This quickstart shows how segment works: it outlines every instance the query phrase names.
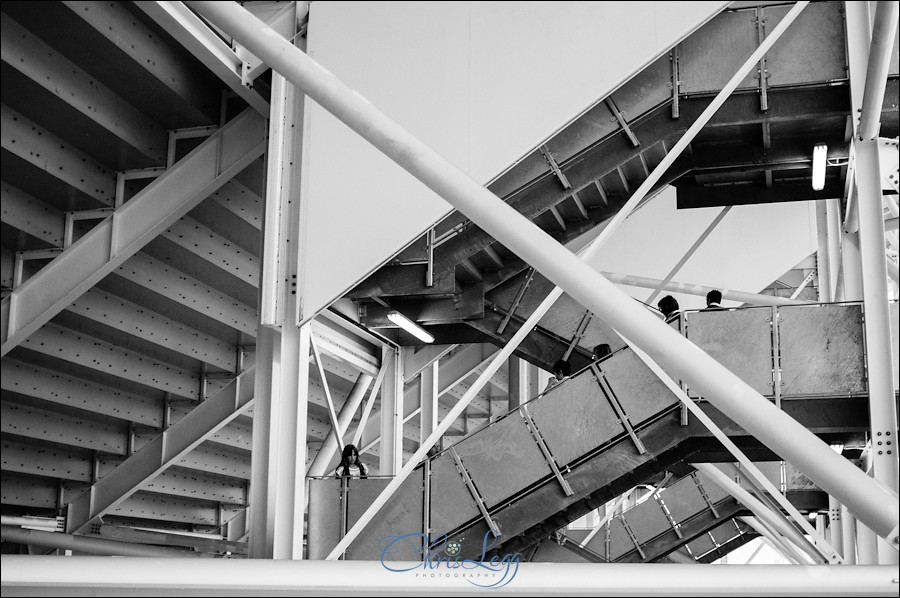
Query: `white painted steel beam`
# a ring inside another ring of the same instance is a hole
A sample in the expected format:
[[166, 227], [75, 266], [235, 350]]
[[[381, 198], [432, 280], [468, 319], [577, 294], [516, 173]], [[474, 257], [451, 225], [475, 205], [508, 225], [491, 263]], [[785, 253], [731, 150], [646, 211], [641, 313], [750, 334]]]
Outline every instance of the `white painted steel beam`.
[[[900, 516], [892, 506], [893, 497], [802, 426], [782, 412], [727, 369], [647, 311], [524, 217], [458, 170], [303, 53], [267, 32], [265, 26], [236, 4], [194, 1], [189, 4], [201, 11], [275, 69], [303, 87], [307, 94], [484, 229], [563, 289], [647, 351], [655, 359], [698, 389], [718, 408], [840, 500], [851, 506], [862, 519], [896, 544]], [[809, 3], [797, 2], [721, 91], [724, 95], [733, 90]], [[328, 557], [336, 558], [383, 503], [378, 498]], [[382, 493], [387, 496], [404, 479], [400, 476]]]
[[4, 400], [0, 404], [0, 429], [3, 433], [15, 436], [119, 455], [127, 455], [128, 435], [126, 426], [114, 424], [68, 414], [58, 410], [46, 409], [19, 404]]
[[[390, 361], [389, 368], [386, 372], [381, 391], [380, 434], [379, 475], [396, 475], [404, 465], [403, 452], [403, 440], [406, 430], [404, 413], [405, 401], [403, 382], [402, 361], [400, 357], [400, 350], [392, 347], [384, 347], [382, 361]], [[414, 406], [418, 406], [417, 400]]]
[[116, 268], [113, 273], [152, 292], [156, 293], [221, 323], [236, 329], [252, 338], [256, 335], [255, 309], [229, 296], [182, 272], [175, 267], [141, 252]]
[[186, 108], [206, 122], [217, 123], [219, 116], [219, 93], [197, 78], [195, 69], [178, 51], [158, 37], [150, 27], [137, 18], [120, 3], [101, 3], [86, 1], [62, 2], [76, 15], [133, 60], [136, 65], [151, 75], [175, 95], [183, 100]]
[[2, 30], [0, 46], [2, 61], [71, 107], [157, 164], [164, 164], [166, 154], [166, 132], [156, 123], [132, 106], [103, 84], [3, 13], [0, 23]]
[[305, 98], [301, 91], [273, 72], [268, 132], [265, 212], [260, 280], [260, 306], [256, 356], [259, 369], [255, 390], [257, 402], [254, 412], [251, 491], [249, 521], [249, 556], [255, 559], [302, 559], [306, 487], [303, 473], [307, 460], [307, 433], [312, 418], [308, 417], [308, 403], [311, 390], [308, 358], [310, 353], [311, 325], [296, 326], [302, 290], [296, 285], [302, 242], [306, 224], [299, 169], [289, 165], [301, 163]]
[[145, 483], [182, 458], [194, 448], [241, 413], [249, 406], [253, 397], [253, 384], [255, 371], [251, 369], [242, 374], [217, 394], [200, 404], [186, 416], [163, 432], [153, 441], [130, 457], [112, 472], [91, 486], [88, 492], [69, 504], [67, 518], [67, 531], [71, 533], [82, 532], [91, 521], [107, 512], [117, 504], [141, 488]]
[[263, 207], [262, 199], [255, 193], [237, 181], [231, 180], [210, 195], [210, 199], [259, 231], [262, 227]]
[[65, 406], [98, 413], [110, 417], [147, 426], [160, 427], [162, 423], [162, 407], [160, 401], [112, 387], [57, 372], [53, 370], [5, 358], [0, 363], [0, 387], [5, 391], [40, 399], [55, 405]]
[[162, 362], [137, 352], [52, 323], [43, 326], [22, 343], [22, 347], [48, 356], [79, 365], [190, 399], [199, 399], [200, 376], [171, 364]]
[[3, 104], [0, 108], [0, 137], [3, 149], [104, 205], [114, 206], [116, 181], [115, 173], [75, 147]]
[[215, 190], [261, 155], [265, 147], [264, 120], [253, 111], [247, 110], [219, 130], [175, 166], [167, 171], [69, 248], [3, 300], [2, 311], [3, 341], [0, 356], [7, 353], [102, 278], [113, 271]]
[[317, 349], [329, 354], [371, 376], [375, 376], [379, 373], [381, 356], [376, 353], [376, 349], [363, 343], [344, 332], [336, 330], [316, 320], [312, 320], [311, 334], [315, 340]]
[[166, 230], [160, 236], [174, 243], [183, 249], [209, 262], [215, 267], [255, 287], [259, 285], [259, 261], [257, 257], [244, 249], [239, 247], [215, 231], [189, 217], [183, 217], [174, 223]]
[[[3, 451], [3, 472], [48, 477], [62, 480], [91, 483], [96, 472], [101, 480], [122, 462], [121, 458], [101, 457], [95, 473], [94, 461], [91, 457], [52, 447], [40, 447], [8, 439], [2, 441]], [[239, 505], [245, 503], [244, 488], [245, 484], [242, 480], [209, 475], [197, 470], [170, 470], [160, 474], [140, 489], [162, 495], [196, 499]]]
[[110, 327], [183, 356], [196, 359], [213, 367], [232, 372], [236, 370], [237, 350], [235, 346], [126, 300], [95, 287], [89, 290], [65, 309], [67, 311], [106, 325]]
[[49, 244], [54, 247], [63, 247], [63, 242], [65, 218], [62, 212], [11, 185], [3, 181], [0, 185], [0, 206], [2, 206], [2, 222], [26, 233]]
[[[297, 561], [281, 562], [264, 559], [167, 559], [162, 563], [150, 558], [118, 559], [112, 567], [108, 558], [3, 555], [0, 559], [0, 584], [5, 594], [32, 592], [46, 594], [180, 594], [203, 595], [229, 593], [281, 596], [342, 596], [358, 594], [363, 583], [367, 593], [388, 596], [419, 596], [425, 591], [451, 596], [472, 595], [474, 586], [465, 578], [453, 577], [454, 569], [423, 570], [421, 562], [397, 562], [390, 565], [401, 572], [388, 570], [380, 561]], [[733, 594], [738, 587], [744, 593], [762, 596], [896, 596], [896, 567], [881, 566], [835, 567], [764, 565], [738, 565], [622, 564], [611, 563], [593, 566], [582, 563], [534, 563], [517, 561], [507, 572], [505, 565], [495, 568], [497, 577], [484, 580], [490, 583], [511, 580], [498, 592], [553, 596], [720, 596]], [[160, 566], [165, 566], [165, 574], [160, 576]]]
[[243, 67], [241, 58], [204, 22], [179, 1], [139, 1], [134, 4], [143, 11], [187, 49], [229, 87], [234, 92], [262, 115], [268, 118], [269, 112], [269, 103], [250, 86], [244, 86], [241, 76]]

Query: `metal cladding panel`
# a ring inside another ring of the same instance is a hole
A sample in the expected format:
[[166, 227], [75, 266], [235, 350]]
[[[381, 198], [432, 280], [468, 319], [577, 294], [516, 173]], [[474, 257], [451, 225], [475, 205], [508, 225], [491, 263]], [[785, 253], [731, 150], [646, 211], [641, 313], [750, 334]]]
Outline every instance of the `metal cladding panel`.
[[552, 473], [550, 468], [521, 414], [515, 412], [454, 446], [476, 487], [488, 506], [493, 507], [504, 499]]
[[[766, 55], [766, 68], [769, 74], [768, 85], [774, 86], [816, 81], [842, 80], [847, 78], [843, 10], [843, 4], [839, 2], [816, 2], [807, 6], [790, 27]], [[767, 32], [771, 32], [790, 10], [791, 6], [777, 6], [764, 8], [764, 24]]]
[[719, 545], [723, 545], [735, 537], [739, 535], [739, 533], [732, 519], [729, 520], [719, 525], [710, 532], [713, 536], [715, 540]]
[[660, 496], [675, 521], [681, 523], [708, 507], [695, 482], [693, 476], [688, 476], [661, 491]]
[[[349, 547], [345, 557], [349, 560], [398, 560], [411, 561], [422, 560], [422, 539], [419, 535], [423, 530], [423, 468], [418, 468], [400, 486], [392, 497]], [[348, 487], [348, 518], [347, 529], [351, 528], [392, 479], [386, 478], [369, 478], [367, 479], [350, 479]], [[417, 534], [408, 538], [390, 542], [395, 538], [404, 536], [408, 534]]]
[[[548, 140], [547, 144], [559, 164], [571, 158], [576, 154], [605, 136], [616, 131], [619, 127], [618, 122], [604, 103], [600, 102], [588, 111], [584, 116], [585, 121], [593, 126], [570, 126], [565, 128], [553, 138]], [[546, 166], [546, 160], [541, 156], [542, 163]]]
[[337, 544], [341, 537], [342, 502], [341, 497], [341, 480], [337, 478], [311, 478], [308, 485], [309, 499], [308, 528], [308, 558], [312, 560], [323, 560]]
[[[587, 312], [584, 307], [569, 295], [564, 294], [557, 301], [554, 306], [538, 323], [538, 327], [553, 333], [564, 339], [570, 339], [574, 336], [578, 326]], [[542, 298], [533, 293], [530, 299], [540, 302]]]
[[570, 463], [624, 431], [595, 377], [588, 371], [556, 387], [540, 398], [525, 405], [545, 441], [560, 466]]
[[[608, 560], [613, 561], [636, 548], [634, 543], [628, 535], [621, 517], [615, 517], [610, 521], [609, 550]], [[600, 535], [604, 532], [601, 529]]]
[[[731, 495], [723, 489], [705, 474], [700, 471], [696, 472], [697, 479], [711, 502], [714, 504], [719, 501]], [[726, 475], [730, 476], [726, 471]]]
[[704, 554], [714, 549], [715, 545], [708, 534], [704, 533], [688, 544], [689, 549], [695, 558]]
[[[765, 396], [773, 396], [774, 392], [772, 346], [772, 308], [752, 308], [737, 310], [708, 310], [686, 313], [686, 336], [695, 344], [761, 394]], [[690, 396], [700, 396], [697, 392], [688, 391]]]
[[[758, 47], [758, 37], [754, 11], [736, 11], [723, 13], [705, 25], [695, 34], [687, 38], [678, 46], [680, 66], [681, 93], [691, 93], [721, 90], [730, 79]], [[755, 71], [751, 70], [741, 83], [737, 89], [755, 88], [758, 84]], [[708, 48], [727, 48], [726, 52], [710, 52]]]
[[671, 60], [667, 53], [643, 69], [630, 80], [628, 85], [623, 86], [612, 94], [612, 98], [621, 112], [626, 122], [630, 122], [654, 107], [667, 101], [672, 97], [671, 78]]
[[861, 305], [826, 305], [783, 307], [778, 308], [782, 383], [781, 396], [842, 395], [866, 392], [863, 325]]
[[481, 516], [472, 496], [459, 472], [451, 455], [445, 452], [431, 461], [431, 492], [430, 519], [431, 527], [435, 534], [441, 534], [449, 532], [475, 517]]
[[601, 368], [611, 388], [633, 426], [679, 402], [677, 398], [649, 368], [629, 349], [615, 354], [604, 361]]
[[659, 503], [654, 499], [649, 499], [644, 502], [636, 506], [624, 513], [624, 516], [638, 541], [642, 544], [665, 532], [672, 530], [671, 525], [665, 515]]
[[544, 539], [541, 543], [530, 560], [530, 562], [576, 563], [583, 563], [590, 562], [585, 559], [566, 547], [560, 545], [551, 539]]

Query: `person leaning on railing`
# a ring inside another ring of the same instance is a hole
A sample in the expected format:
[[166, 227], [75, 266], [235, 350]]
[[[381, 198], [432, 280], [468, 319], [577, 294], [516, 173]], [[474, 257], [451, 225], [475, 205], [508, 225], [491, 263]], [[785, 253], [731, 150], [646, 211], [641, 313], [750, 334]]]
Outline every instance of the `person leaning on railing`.
[[366, 465], [360, 461], [358, 449], [352, 444], [346, 444], [343, 450], [341, 460], [334, 472], [335, 477], [345, 477], [366, 478], [368, 474], [368, 469]]

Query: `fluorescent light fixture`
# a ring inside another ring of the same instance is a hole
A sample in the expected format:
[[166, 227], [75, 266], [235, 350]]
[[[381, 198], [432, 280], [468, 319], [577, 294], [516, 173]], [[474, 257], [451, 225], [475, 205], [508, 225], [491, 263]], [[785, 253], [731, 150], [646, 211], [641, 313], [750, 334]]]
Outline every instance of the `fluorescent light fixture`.
[[824, 188], [827, 152], [827, 145], [823, 144], [819, 144], [814, 147], [813, 154], [812, 179], [812, 188], [816, 191], [820, 191]]
[[434, 343], [434, 337], [421, 327], [405, 316], [396, 311], [392, 311], [388, 313], [388, 319], [417, 338], [427, 343]]

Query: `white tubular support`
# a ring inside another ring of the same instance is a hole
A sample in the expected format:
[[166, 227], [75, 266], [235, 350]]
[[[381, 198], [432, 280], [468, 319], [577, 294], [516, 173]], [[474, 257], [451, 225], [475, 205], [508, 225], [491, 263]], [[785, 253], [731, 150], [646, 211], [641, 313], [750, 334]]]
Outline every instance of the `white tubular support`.
[[[799, 469], [805, 475], [854, 511], [858, 518], [886, 537], [900, 522], [894, 494], [873, 481], [792, 418], [776, 408], [750, 386], [621, 291], [534, 224], [432, 150], [294, 46], [270, 32], [266, 26], [239, 5], [229, 2], [191, 1], [190, 5], [249, 48], [253, 53], [304, 90], [313, 99], [482, 228], [607, 323], [628, 336], [659, 363], [702, 393], [713, 405]], [[799, 1], [783, 18], [722, 91], [732, 91], [809, 3]], [[336, 558], [354, 538], [349, 532], [328, 557]], [[384, 503], [377, 499], [369, 509], [373, 514], [360, 519], [353, 529], [365, 524]], [[501, 350], [498, 366], [509, 356]], [[496, 368], [489, 367], [485, 374], [493, 375]], [[421, 447], [414, 459], [425, 456]], [[383, 492], [393, 491], [394, 480]]]
[[777, 513], [771, 510], [748, 491], [718, 469], [714, 464], [706, 463], [693, 463], [695, 467], [739, 502], [752, 511], [755, 517], [809, 555], [815, 563], [822, 563], [825, 559], [815, 551], [809, 548], [809, 544], [803, 540], [803, 536]]
[[[114, 541], [105, 539], [52, 532], [3, 525], [0, 534], [3, 542], [7, 542], [39, 546], [56, 549], [71, 550], [98, 555], [164, 558], [184, 558], [194, 563], [194, 558], [199, 557], [200, 553], [168, 548]], [[61, 560], [57, 557], [53, 557], [52, 566], [49, 562], [47, 566], [51, 568]]]
[[880, 126], [881, 110], [892, 56], [894, 55], [893, 42], [897, 32], [900, 7], [895, 0], [881, 0], [877, 3], [873, 25], [871, 42], [869, 50], [862, 109], [857, 133], [858, 140], [873, 140], [878, 137]]
[[[373, 378], [365, 373], [360, 373], [337, 418], [339, 429], [337, 433], [343, 438], [350, 423], [365, 395]], [[321, 476], [326, 474], [330, 463], [339, 445], [334, 434], [329, 434], [320, 448], [307, 473], [308, 476]]]
[[[420, 596], [425, 592], [451, 596], [470, 596], [479, 589], [444, 567], [426, 572], [443, 574], [426, 580], [422, 562], [390, 562], [394, 569], [410, 569], [406, 572], [389, 571], [380, 561], [279, 561], [259, 559], [167, 559], [164, 565], [157, 560], [145, 558], [111, 560], [94, 557], [1, 556], [0, 579], [4, 594], [156, 595], [193, 593], [199, 595], [240, 593], [246, 595], [293, 596], [306, 593], [324, 596], [359, 595], [361, 579], [365, 581], [365, 593], [396, 596]], [[516, 575], [503, 589], [487, 589], [482, 592], [516, 593], [546, 596], [598, 595], [633, 596], [731, 596], [737, 591], [758, 596], [897, 596], [896, 567], [882, 566], [832, 567], [741, 565], [616, 564], [553, 563], [551, 576], [547, 563], [521, 562], [517, 559], [507, 575]], [[499, 581], [506, 569], [496, 574]]]
[[617, 273], [605, 272], [599, 272], [609, 281], [620, 285], [653, 289], [660, 288], [668, 291], [705, 297], [710, 290], [720, 290], [724, 299], [752, 305], [767, 305], [772, 306], [804, 304], [809, 302], [789, 299], [788, 298], [726, 289], [717, 289], [713, 287], [681, 282], [670, 281], [664, 284], [663, 280]]

